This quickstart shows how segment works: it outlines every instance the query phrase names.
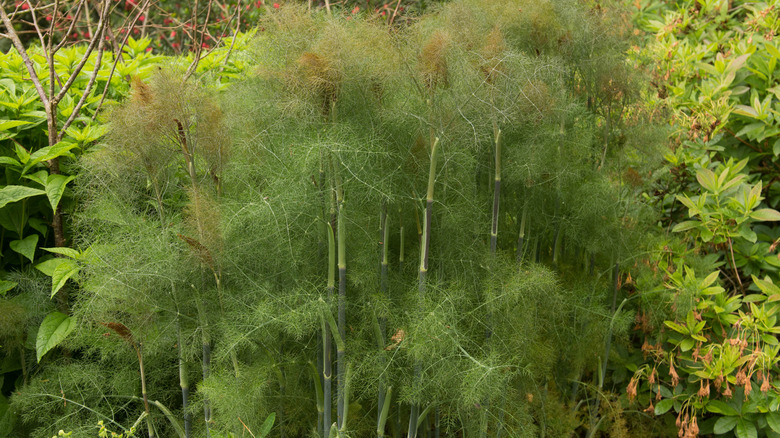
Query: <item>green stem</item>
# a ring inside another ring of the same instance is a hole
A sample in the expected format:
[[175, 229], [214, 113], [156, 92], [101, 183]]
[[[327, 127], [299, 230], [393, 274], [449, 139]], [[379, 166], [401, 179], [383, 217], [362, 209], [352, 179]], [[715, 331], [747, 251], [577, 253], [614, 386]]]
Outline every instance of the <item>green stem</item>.
[[[324, 402], [323, 429], [326, 433], [330, 430], [332, 423], [331, 417], [332, 411], [332, 355], [331, 337], [328, 335], [327, 330], [332, 330], [336, 331], [336, 327], [330, 325], [330, 321], [323, 320], [323, 380]], [[331, 224], [327, 222], [328, 246], [328, 269], [327, 292], [327, 302], [332, 304], [335, 287], [335, 278], [336, 252], [333, 228]], [[328, 310], [329, 315], [331, 310]]]
[[[335, 179], [336, 183], [337, 211], [338, 218], [337, 225], [337, 236], [338, 240], [337, 245], [339, 281], [338, 300], [338, 330], [341, 338], [345, 340], [345, 335], [346, 317], [345, 313], [346, 301], [346, 278], [345, 235], [344, 194], [341, 179], [337, 170]], [[338, 427], [341, 432], [345, 423], [346, 401], [346, 364], [345, 349], [340, 347], [337, 351], [337, 417]]]
[[495, 140], [495, 165], [494, 188], [494, 196], [492, 214], [492, 221], [490, 246], [491, 254], [495, 254], [497, 249], [497, 238], [499, 214], [500, 191], [501, 187], [501, 130], [496, 127]]

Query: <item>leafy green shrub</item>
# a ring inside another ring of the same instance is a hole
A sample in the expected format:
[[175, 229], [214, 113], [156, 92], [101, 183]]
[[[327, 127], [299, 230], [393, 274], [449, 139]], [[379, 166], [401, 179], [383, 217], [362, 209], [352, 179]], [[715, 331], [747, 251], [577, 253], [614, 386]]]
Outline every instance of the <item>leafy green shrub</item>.
[[652, 105], [666, 107], [678, 125], [676, 144], [666, 157], [670, 173], [658, 181], [655, 202], [663, 214], [663, 224], [682, 235], [682, 244], [667, 240], [647, 262], [646, 276], [638, 280], [638, 287], [645, 297], [645, 312], [640, 323], [644, 333], [643, 353], [652, 360], [637, 359], [633, 367], [636, 372], [629, 386], [629, 396], [637, 396], [659, 415], [675, 409], [679, 434], [735, 433], [738, 437], [779, 434], [777, 394], [772, 378], [777, 372], [777, 308], [774, 297], [780, 264], [776, 252], [778, 228], [773, 222], [780, 220], [776, 160], [780, 150], [776, 84], [778, 58], [776, 2], [679, 2], [665, 4], [654, 2], [642, 3], [636, 18], [640, 27], [656, 35], [638, 55], [657, 60], [651, 65], [657, 94]]

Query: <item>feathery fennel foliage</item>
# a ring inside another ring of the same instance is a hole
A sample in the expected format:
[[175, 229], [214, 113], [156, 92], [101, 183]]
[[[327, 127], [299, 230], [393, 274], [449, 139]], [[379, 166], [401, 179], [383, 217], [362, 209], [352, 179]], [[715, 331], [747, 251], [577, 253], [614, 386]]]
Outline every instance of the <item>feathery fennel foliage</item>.
[[[599, 110], [602, 89], [590, 87], [596, 65], [622, 66], [605, 41], [594, 50], [594, 32], [604, 27], [603, 18], [580, 2], [485, 2], [457, 1], [397, 32], [367, 20], [329, 18], [289, 4], [265, 16], [252, 53], [257, 75], [227, 90], [219, 106], [209, 89], [180, 80], [174, 71], [159, 72], [149, 84], [135, 83], [132, 99], [111, 113], [109, 138], [84, 163], [79, 188], [84, 204], [76, 219], [79, 246], [90, 249], [74, 311], [80, 323], [68, 345], [78, 356], [57, 365], [73, 375], [66, 388], [83, 407], [50, 403], [60, 392], [54, 381], [40, 377], [14, 401], [42, 423], [41, 437], [55, 428], [79, 429], [106, 418], [124, 425], [140, 415], [138, 362], [122, 337], [105, 329], [104, 323], [123, 323], [142, 346], [149, 397], [170, 408], [191, 436], [211, 436], [259, 429], [268, 413], [276, 412], [276, 436], [311, 436], [331, 430], [323, 421], [321, 391], [323, 342], [343, 329], [345, 373], [333, 373], [333, 423], [343, 410], [340, 434], [402, 436], [410, 422], [420, 434], [531, 436], [569, 434], [578, 426], [576, 402], [599, 398], [595, 382], [605, 359], [603, 349], [608, 330], [618, 336], [628, 323], [626, 312], [613, 317], [610, 271], [615, 263], [631, 263], [645, 214], [620, 179], [624, 164], [612, 160], [619, 126], [606, 125], [613, 113]], [[346, 298], [341, 309], [328, 286], [328, 223], [332, 227], [345, 275], [337, 281]], [[495, 135], [501, 130], [500, 213], [493, 214]], [[158, 436], [173, 436], [172, 423], [153, 407], [149, 416]], [[377, 432], [378, 400], [392, 386], [389, 419]], [[426, 275], [418, 275], [415, 264], [429, 237]], [[389, 249], [384, 293], [377, 247]], [[631, 84], [626, 80], [610, 99], [626, 103]], [[491, 221], [498, 221], [495, 255], [491, 255]], [[382, 216], [389, 222], [387, 238], [378, 233]], [[88, 372], [111, 377], [90, 380]], [[89, 384], [89, 396], [78, 388]]]

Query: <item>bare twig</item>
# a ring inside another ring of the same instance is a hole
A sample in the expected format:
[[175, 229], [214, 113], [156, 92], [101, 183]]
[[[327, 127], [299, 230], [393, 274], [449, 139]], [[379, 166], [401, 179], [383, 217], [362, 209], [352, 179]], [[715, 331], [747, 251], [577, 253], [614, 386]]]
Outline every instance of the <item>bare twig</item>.
[[[102, 37], [106, 23], [108, 20], [108, 10], [110, 5], [110, 1], [106, 0], [104, 4], [103, 10], [99, 20], [95, 35], [93, 35], [89, 45], [85, 53], [80, 61], [76, 66], [67, 81], [63, 85], [56, 97], [51, 99], [55, 105], [63, 98], [85, 65], [98, 42]], [[52, 58], [54, 55], [52, 52]]]
[[27, 69], [34, 86], [44, 106], [47, 116], [49, 116], [50, 109], [49, 104], [49, 100], [45, 91], [34, 68], [34, 64], [29, 57], [25, 48], [18, 36], [9, 17], [5, 11], [4, 8], [0, 7], [0, 18], [8, 31], [7, 35], [21, 57]]
[[[123, 49], [128, 41], [130, 35], [130, 31], [126, 32], [121, 45], [119, 47], [116, 55], [100, 100], [94, 114], [93, 115], [92, 120], [95, 120], [103, 104], [110, 85], [111, 81], [116, 69], [118, 63], [122, 58]], [[132, 29], [135, 25], [141, 14], [140, 10], [136, 15], [134, 20], [131, 23], [129, 27], [126, 27], [126, 29]], [[151, 0], [146, 0], [147, 5]]]
[[[212, 8], [212, 4], [213, 0], [209, 0], [207, 7], [207, 11], [206, 18], [200, 33], [200, 38], [197, 44], [195, 55], [193, 61], [188, 68], [184, 74], [183, 81], [186, 81], [195, 71], [200, 61], [203, 43], [203, 38], [207, 31], [207, 27], [209, 22], [210, 14]], [[206, 56], [211, 53], [216, 46], [207, 52]], [[194, 25], [197, 26], [197, 17], [196, 15]]]
[[[102, 60], [104, 49], [104, 38], [100, 38], [98, 49], [97, 57], [93, 71], [88, 83], [84, 90], [80, 99], [67, 120], [63, 125], [58, 136], [58, 140], [62, 139], [66, 131], [79, 113], [88, 96], [92, 90], [99, 72]], [[99, 37], [102, 35], [96, 35]]]

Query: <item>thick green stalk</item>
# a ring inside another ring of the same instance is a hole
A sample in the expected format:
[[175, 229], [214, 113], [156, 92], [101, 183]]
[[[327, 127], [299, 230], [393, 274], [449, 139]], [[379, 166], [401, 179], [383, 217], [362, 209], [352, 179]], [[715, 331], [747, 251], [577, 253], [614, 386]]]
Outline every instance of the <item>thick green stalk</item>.
[[499, 214], [499, 206], [501, 183], [501, 130], [496, 127], [495, 134], [495, 165], [494, 188], [494, 196], [492, 213], [491, 239], [490, 244], [491, 254], [495, 254], [497, 249], [497, 238]]
[[[438, 154], [438, 148], [439, 138], [435, 137], [431, 149], [431, 153], [426, 201], [426, 207], [421, 241], [422, 245], [421, 251], [418, 282], [418, 288], [420, 299], [424, 297], [426, 290], [426, 281], [428, 269], [430, 245], [431, 226], [434, 195], [434, 188], [436, 173], [436, 165]], [[415, 402], [411, 408], [408, 432], [408, 438], [415, 438], [417, 434], [418, 418], [418, 406]], [[415, 377], [418, 381], [421, 378], [420, 365], [419, 363], [415, 365]]]
[[438, 153], [438, 148], [439, 138], [437, 137], [434, 141], [431, 149], [431, 153], [427, 191], [426, 207], [422, 235], [422, 245], [419, 273], [419, 279], [418, 287], [421, 297], [425, 294], [425, 283], [428, 270], [429, 257], [432, 214], [432, 210], [434, 198], [434, 186], [436, 174], [436, 164]]
[[527, 202], [523, 208], [520, 225], [520, 229], [518, 234], [517, 253], [517, 262], [520, 263], [523, 261], [525, 237], [527, 214]]
[[381, 438], [385, 437], [385, 427], [387, 420], [391, 403], [392, 391], [392, 386], [388, 387], [386, 392], [385, 397], [382, 403], [382, 408], [378, 419], [377, 426], [377, 438]]
[[[619, 263], [615, 262], [613, 269], [612, 288], [612, 294], [611, 313], [613, 320], [610, 324], [605, 342], [605, 347], [604, 358], [599, 367], [599, 371], [598, 388], [600, 393], [603, 386], [604, 378], [606, 374], [611, 346], [614, 317], [617, 310], [617, 302], [619, 275]], [[592, 411], [590, 418], [591, 427], [590, 428], [591, 432], [588, 434], [588, 438], [592, 438], [595, 434], [597, 429], [596, 425], [601, 422], [598, 416], [599, 407], [601, 398], [597, 396], [595, 403], [595, 407]]]
[[177, 311], [177, 331], [178, 351], [179, 373], [179, 377], [182, 396], [182, 409], [184, 413], [184, 430], [186, 438], [191, 438], [191, 415], [188, 410], [189, 384], [187, 364], [183, 354], [183, 340], [180, 323], [181, 316]]
[[[380, 221], [380, 247], [381, 251], [380, 266], [380, 295], [382, 299], [386, 299], [388, 287], [388, 258], [389, 236], [388, 216], [386, 206], [383, 206]], [[387, 321], [385, 315], [378, 318], [379, 331], [377, 337], [378, 346], [380, 358], [380, 364], [384, 367], [386, 360], [384, 352], [386, 325]], [[384, 377], [380, 376], [379, 388], [377, 397], [378, 407], [377, 416], [378, 420], [377, 427], [382, 424], [382, 434], [384, 430], [384, 421], [381, 420], [384, 409], [385, 397], [385, 387], [386, 383]]]
[[[211, 342], [209, 326], [202, 300], [198, 292], [196, 295], [196, 304], [201, 327], [202, 341], [202, 370], [203, 380], [206, 381], [210, 375], [211, 353]], [[203, 404], [204, 406], [204, 415], [206, 436], [210, 437], [210, 431], [211, 411], [209, 399], [208, 397], [204, 396]]]
[[136, 352], [139, 363], [139, 365], [142, 393], [142, 397], [145, 411], [147, 415], [146, 420], [149, 438], [154, 438], [155, 436], [154, 429], [151, 423], [150, 412], [147, 394], [145, 372], [141, 347], [140, 343], [136, 344], [132, 339], [129, 339]]
[[[323, 430], [327, 432], [330, 430], [332, 423], [331, 419], [332, 407], [332, 357], [331, 336], [326, 332], [329, 321], [323, 321], [323, 381], [324, 401]], [[336, 256], [335, 241], [333, 229], [330, 223], [327, 224], [328, 242], [328, 269], [327, 292], [327, 302], [332, 303], [335, 287], [335, 274]], [[330, 327], [331, 331], [334, 328]]]
[[[345, 319], [346, 295], [345, 219], [344, 212], [344, 197], [342, 183], [337, 171], [336, 178], [337, 212], [338, 216], [337, 231], [338, 242], [337, 247], [339, 280], [338, 303], [338, 330], [342, 339], [345, 339], [345, 329], [346, 323]], [[339, 431], [345, 423], [346, 365], [345, 349], [338, 349], [337, 354], [337, 418]]]

